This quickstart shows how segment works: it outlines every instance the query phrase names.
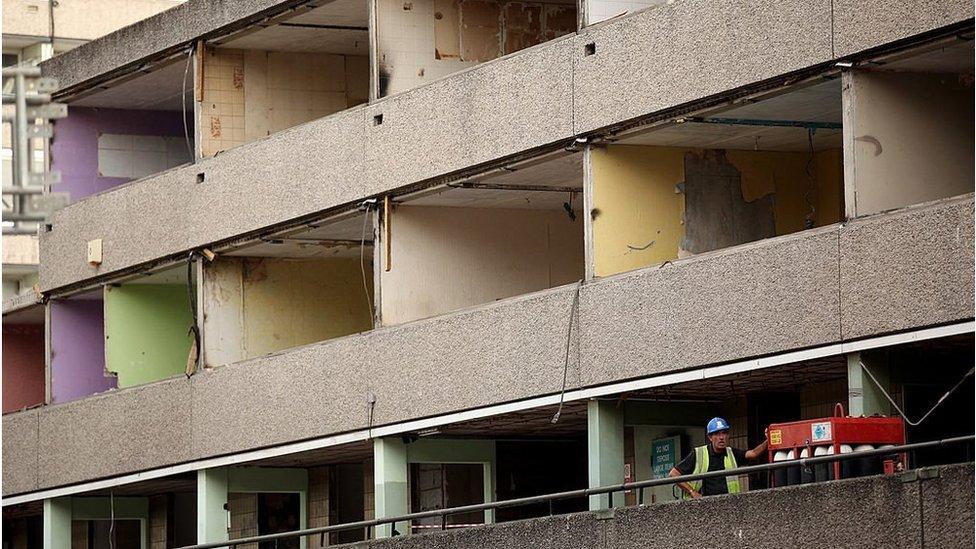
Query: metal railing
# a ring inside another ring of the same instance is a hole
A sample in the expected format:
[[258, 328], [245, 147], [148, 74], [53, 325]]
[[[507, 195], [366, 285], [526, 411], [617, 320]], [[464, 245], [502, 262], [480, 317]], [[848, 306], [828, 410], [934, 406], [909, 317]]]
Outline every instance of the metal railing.
[[352, 529], [364, 529], [368, 540], [370, 530], [376, 526], [426, 518], [439, 517], [443, 520], [446, 516], [547, 502], [607, 494], [611, 494], [610, 503], [612, 508], [613, 493], [727, 476], [748, 474], [784, 468], [809, 466], [830, 462], [906, 453], [915, 450], [975, 441], [976, 435], [967, 435], [947, 439], [880, 448], [849, 453], [803, 458], [742, 467], [726, 470], [624, 483], [493, 502], [419, 512], [403, 515], [279, 533], [253, 536], [226, 541], [205, 543], [182, 547], [178, 549], [202, 549], [233, 548], [238, 545], [291, 538], [325, 534]]

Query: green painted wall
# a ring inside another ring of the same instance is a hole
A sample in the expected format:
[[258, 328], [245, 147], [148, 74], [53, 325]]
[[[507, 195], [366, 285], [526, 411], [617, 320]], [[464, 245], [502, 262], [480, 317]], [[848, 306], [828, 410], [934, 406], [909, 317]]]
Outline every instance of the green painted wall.
[[105, 288], [105, 348], [107, 369], [117, 374], [119, 388], [142, 384], [178, 375], [184, 372], [192, 340], [188, 332], [192, 319], [186, 285], [176, 284], [129, 284]]

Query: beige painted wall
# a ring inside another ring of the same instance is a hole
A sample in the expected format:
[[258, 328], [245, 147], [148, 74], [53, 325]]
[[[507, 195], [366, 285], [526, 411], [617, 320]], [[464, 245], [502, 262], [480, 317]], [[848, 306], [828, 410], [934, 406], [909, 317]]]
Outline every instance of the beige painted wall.
[[[685, 254], [679, 249], [685, 233], [685, 198], [678, 188], [684, 180], [684, 157], [686, 153], [700, 154], [702, 149], [620, 145], [592, 149], [593, 203], [597, 213], [593, 221], [594, 269], [596, 276], [607, 276], [669, 261]], [[803, 229], [807, 208], [804, 196], [807, 179], [805, 171], [809, 158], [808, 153], [728, 150], [725, 155], [741, 174], [742, 197], [748, 203], [774, 193], [773, 207], [776, 235], [789, 234]], [[822, 226], [840, 221], [842, 207], [842, 172], [841, 153], [838, 149], [817, 152], [811, 165], [815, 185], [810, 197], [815, 207], [815, 226]]]
[[572, 221], [562, 211], [400, 206], [392, 214], [392, 270], [382, 272], [381, 285], [382, 317], [385, 325], [397, 324], [572, 282], [581, 278], [583, 271], [582, 220]]
[[[204, 277], [204, 335], [205, 357], [208, 366], [227, 364], [293, 347], [367, 330], [373, 326], [366, 299], [359, 259], [309, 259], [237, 258], [223, 257], [208, 265]], [[372, 292], [372, 271], [367, 262], [366, 279]]]
[[[85, 40], [91, 40], [181, 4], [183, 0], [57, 0], [54, 10], [55, 30], [55, 37]], [[50, 6], [48, 0], [4, 0], [2, 4], [3, 26], [3, 33], [33, 36], [50, 36]]]
[[544, 2], [477, 0], [414, 0], [407, 2], [396, 0], [377, 0], [377, 53], [382, 96], [413, 88], [455, 72], [577, 30], [575, 2], [548, 0]]
[[974, 170], [974, 112], [972, 79], [964, 84], [960, 75], [942, 75], [858, 71], [851, 74], [851, 85], [845, 92], [845, 110], [850, 118], [844, 122], [849, 128], [848, 172], [855, 195], [855, 215], [864, 215], [947, 197], [973, 192]]
[[205, 156], [259, 139], [278, 131], [334, 113], [365, 102], [368, 94], [368, 58], [363, 56], [271, 52], [260, 50], [213, 49], [206, 52], [204, 66], [204, 99], [200, 105], [201, 151]]

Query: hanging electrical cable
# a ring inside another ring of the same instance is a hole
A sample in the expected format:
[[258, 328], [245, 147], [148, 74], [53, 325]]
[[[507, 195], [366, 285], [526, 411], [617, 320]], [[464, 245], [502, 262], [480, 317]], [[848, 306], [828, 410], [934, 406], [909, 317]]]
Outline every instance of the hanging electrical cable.
[[882, 385], [875, 377], [862, 361], [859, 361], [861, 368], [878, 388], [903, 419], [911, 426], [916, 427], [926, 420], [936, 409], [976, 371], [976, 367], [970, 368], [968, 372], [963, 376], [961, 380], [945, 393], [919, 420], [915, 421], [910, 420], [905, 413], [888, 393]]
[[570, 351], [572, 344], [572, 338], [574, 318], [578, 316], [579, 299], [583, 281], [582, 279], [577, 282], [571, 307], [568, 326], [563, 375], [560, 397], [558, 408], [551, 420], [551, 424], [555, 424], [559, 421], [564, 404], [565, 395], [568, 375]]
[[192, 359], [188, 358], [185, 374], [189, 378], [199, 369], [200, 365], [201, 334], [198, 323], [196, 291], [194, 281], [194, 262], [195, 252], [191, 251], [188, 256], [187, 263], [187, 285], [188, 299], [190, 306], [192, 323], [188, 331], [188, 335], [192, 334], [193, 338], [192, 349], [191, 347]]
[[812, 192], [815, 185], [815, 180], [811, 169], [815, 158], [814, 143], [813, 139], [816, 129], [810, 126], [807, 130], [809, 157], [805, 166], [805, 171], [807, 178], [807, 186], [803, 196], [808, 209], [808, 213], [805, 217], [804, 222], [805, 229], [812, 229], [815, 225], [815, 218], [816, 210], [811, 198]]
[[365, 255], [364, 251], [368, 224], [370, 217], [370, 208], [375, 204], [368, 200], [361, 203], [361, 209], [364, 209], [364, 220], [360, 248], [360, 262], [364, 292], [369, 312], [371, 328], [375, 328], [374, 311], [369, 289], [367, 281], [367, 277], [365, 265]]
[[114, 549], [114, 530], [115, 524], [114, 501], [114, 491], [110, 491], [110, 517], [109, 540], [109, 545], [110, 549]]
[[186, 97], [187, 89], [186, 89], [189, 70], [192, 62], [195, 47], [192, 43], [187, 53], [187, 60], [184, 72], [181, 91], [182, 113], [184, 134], [190, 161], [191, 163], [195, 161], [195, 155], [193, 147], [190, 140], [187, 119]]

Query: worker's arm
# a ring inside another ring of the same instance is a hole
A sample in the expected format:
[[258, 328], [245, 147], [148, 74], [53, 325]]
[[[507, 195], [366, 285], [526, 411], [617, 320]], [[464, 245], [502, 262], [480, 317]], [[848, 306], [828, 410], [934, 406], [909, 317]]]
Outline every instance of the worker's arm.
[[762, 442], [761, 444], [754, 448], [745, 452], [745, 456], [748, 461], [753, 461], [762, 456], [766, 453], [768, 444], [768, 439]]
[[[681, 482], [676, 484], [680, 489], [692, 498], [697, 499], [701, 497], [701, 494], [695, 490], [693, 488], [688, 482]], [[683, 474], [676, 468], [672, 468], [669, 473], [669, 477], [675, 477], [680, 476]]]

